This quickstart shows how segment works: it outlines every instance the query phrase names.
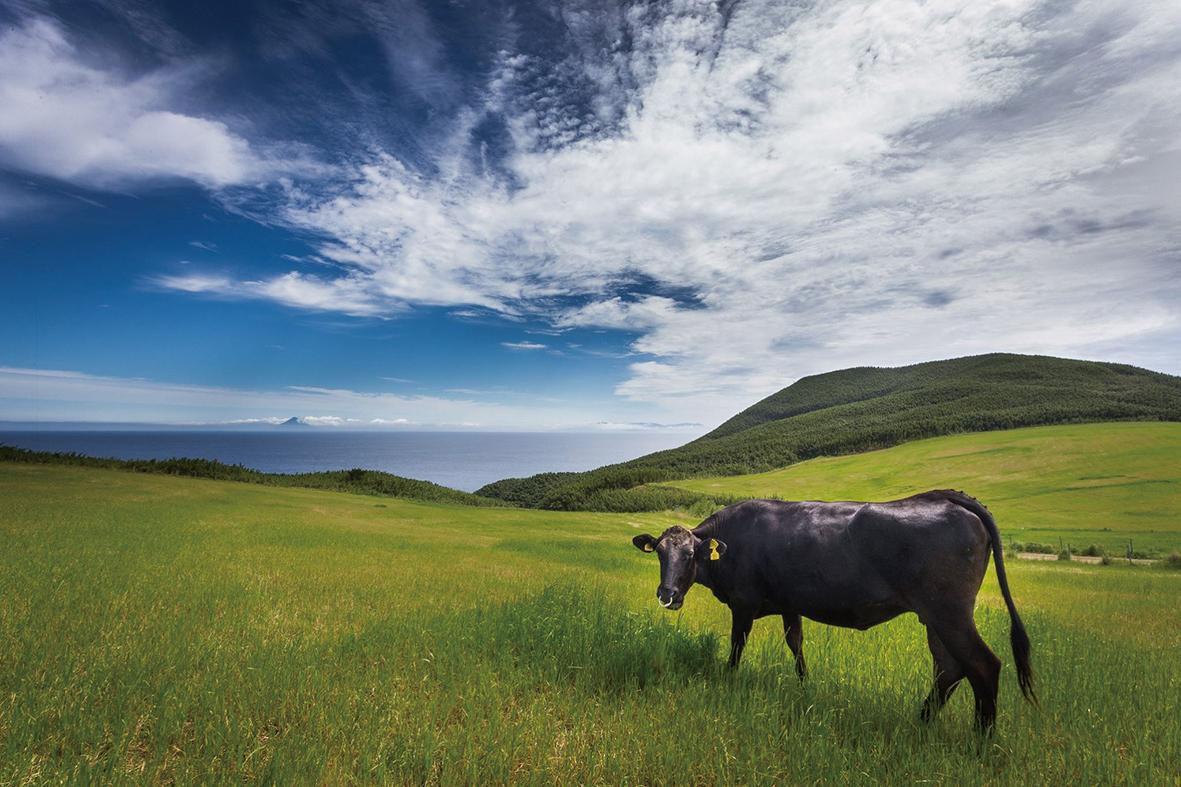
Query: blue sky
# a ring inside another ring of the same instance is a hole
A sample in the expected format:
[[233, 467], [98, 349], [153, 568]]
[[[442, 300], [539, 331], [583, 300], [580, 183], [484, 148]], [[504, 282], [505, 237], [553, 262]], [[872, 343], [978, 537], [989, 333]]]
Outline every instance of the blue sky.
[[301, 417], [324, 425], [391, 428], [706, 428], [803, 375], [856, 365], [892, 365], [994, 350], [1116, 360], [1181, 373], [1181, 9], [1175, 1], [1139, 2], [612, 3], [348, 2], [322, 3], [0, 2], [0, 378], [0, 420], [220, 423]]

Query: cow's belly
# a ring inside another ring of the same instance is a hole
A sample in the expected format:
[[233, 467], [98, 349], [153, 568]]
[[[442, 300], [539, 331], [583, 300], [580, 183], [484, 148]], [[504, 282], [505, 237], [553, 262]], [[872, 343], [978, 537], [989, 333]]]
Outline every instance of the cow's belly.
[[829, 625], [863, 630], [889, 620], [909, 610], [903, 604], [883, 603], [858, 607], [844, 608], [820, 608], [808, 610], [801, 610], [799, 614], [811, 620]]
[[864, 629], [895, 617], [909, 609], [904, 599], [877, 574], [842, 556], [842, 559], [814, 562], [807, 565], [796, 563], [794, 570], [769, 601], [785, 613], [796, 613], [815, 621], [838, 626]]

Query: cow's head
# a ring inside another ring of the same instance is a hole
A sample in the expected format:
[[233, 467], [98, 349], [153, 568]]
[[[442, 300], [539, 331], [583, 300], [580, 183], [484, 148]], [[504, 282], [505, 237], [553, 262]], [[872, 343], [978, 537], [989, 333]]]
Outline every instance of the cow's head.
[[720, 559], [726, 550], [726, 544], [714, 538], [700, 539], [684, 527], [674, 526], [666, 530], [658, 539], [646, 534], [633, 537], [633, 544], [642, 551], [656, 553], [660, 562], [660, 582], [656, 593], [659, 603], [667, 609], [676, 610], [682, 606], [686, 594], [695, 581], [700, 562]]

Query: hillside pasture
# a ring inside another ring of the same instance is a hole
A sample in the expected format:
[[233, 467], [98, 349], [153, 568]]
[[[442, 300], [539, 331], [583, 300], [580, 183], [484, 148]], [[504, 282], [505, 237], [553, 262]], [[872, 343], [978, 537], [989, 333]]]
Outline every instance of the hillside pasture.
[[1051, 426], [940, 437], [856, 455], [815, 459], [768, 473], [672, 481], [669, 486], [703, 494], [737, 498], [776, 498], [790, 500], [889, 500], [936, 488], [960, 488], [984, 502], [993, 513], [1006, 540], [1073, 546], [1078, 551], [1093, 543], [1120, 557], [1131, 539], [1135, 550], [1148, 549], [1162, 552], [1181, 548], [1181, 423], [1126, 423]]
[[[1124, 365], [1039, 356], [988, 354], [893, 368], [860, 367], [806, 377], [750, 407], [706, 435], [683, 446], [582, 473], [545, 473], [527, 478], [502, 479], [476, 491], [518, 505], [556, 510], [649, 511], [693, 503], [692, 492], [659, 485], [683, 479], [771, 472], [809, 459], [857, 454], [933, 437], [1049, 425], [1124, 421], [1181, 422], [1181, 378]], [[714, 494], [712, 502], [728, 502]]]
[[[916, 713], [931, 678], [921, 627], [910, 614], [865, 633], [804, 624], [811, 675], [803, 686], [796, 680], [777, 620], [759, 621], [739, 672], [722, 669], [728, 623], [726, 610], [699, 587], [676, 615], [655, 605], [656, 561], [632, 548], [630, 537], [683, 519], [668, 514], [616, 515], [481, 508], [77, 467], [0, 464], [0, 783], [75, 782], [326, 783], [693, 783], [1168, 784], [1181, 778], [1180, 572], [1144, 568], [1014, 563], [1009, 579], [1033, 640], [1041, 710], [1022, 702], [1010, 663], [1002, 671], [1001, 708], [996, 737], [981, 741], [971, 731], [971, 692], [962, 688], [932, 726], [922, 726]], [[1008, 663], [1007, 619], [991, 570], [976, 610], [983, 636]]]

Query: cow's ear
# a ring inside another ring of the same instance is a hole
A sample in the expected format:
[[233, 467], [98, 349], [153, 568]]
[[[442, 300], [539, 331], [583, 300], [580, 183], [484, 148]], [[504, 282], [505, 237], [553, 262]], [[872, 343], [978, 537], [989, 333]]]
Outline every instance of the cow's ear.
[[698, 554], [704, 559], [711, 560], [719, 560], [725, 554], [727, 547], [725, 543], [715, 538], [708, 538], [701, 540], [698, 550]]
[[649, 534], [642, 534], [634, 537], [632, 541], [636, 548], [646, 552], [651, 552], [655, 551], [657, 540]]

